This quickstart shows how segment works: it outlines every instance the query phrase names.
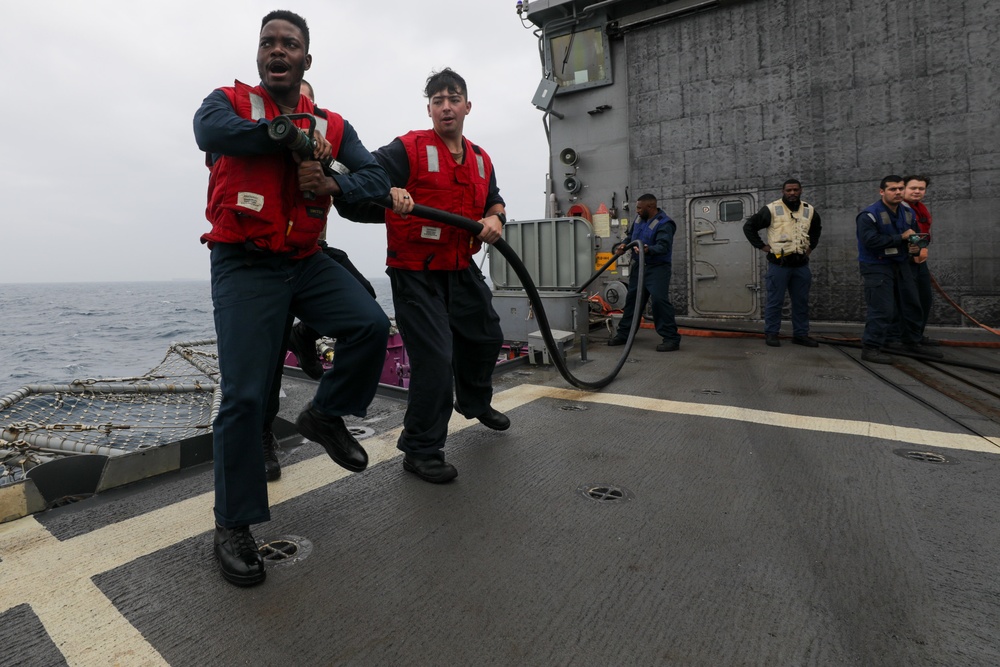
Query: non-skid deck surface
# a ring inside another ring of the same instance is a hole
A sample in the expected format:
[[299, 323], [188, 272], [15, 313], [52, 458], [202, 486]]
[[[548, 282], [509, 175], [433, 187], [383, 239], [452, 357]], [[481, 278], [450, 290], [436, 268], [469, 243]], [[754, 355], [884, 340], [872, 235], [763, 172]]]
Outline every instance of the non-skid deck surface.
[[[254, 529], [258, 538], [292, 537], [308, 547], [304, 559], [269, 568], [266, 584], [250, 589], [234, 588], [219, 577], [211, 550], [211, 470], [204, 469], [109, 494], [101, 499], [0, 526], [0, 633], [7, 665], [207, 664], [558, 665], [980, 665], [1000, 663], [1000, 580], [1000, 427], [980, 438], [893, 388], [833, 348], [766, 347], [757, 339], [686, 338], [678, 353], [657, 353], [645, 331], [619, 378], [601, 394], [574, 391], [551, 370], [527, 366], [497, 379], [496, 405], [512, 418], [511, 430], [498, 434], [456, 415], [446, 452], [460, 472], [456, 482], [436, 487], [403, 472], [395, 446], [404, 406], [380, 398], [367, 421], [370, 469], [349, 475], [307, 444], [284, 456], [284, 477], [270, 486], [273, 520]], [[573, 359], [574, 373], [595, 378], [610, 368], [617, 351], [593, 345], [586, 365]], [[292, 419], [313, 388], [308, 382], [287, 381], [283, 416]], [[935, 464], [899, 455], [907, 451], [939, 453], [948, 462]], [[941, 400], [946, 411], [961, 415], [967, 409]], [[891, 380], [906, 380], [896, 369], [881, 367]], [[604, 490], [621, 500], [597, 500]]]

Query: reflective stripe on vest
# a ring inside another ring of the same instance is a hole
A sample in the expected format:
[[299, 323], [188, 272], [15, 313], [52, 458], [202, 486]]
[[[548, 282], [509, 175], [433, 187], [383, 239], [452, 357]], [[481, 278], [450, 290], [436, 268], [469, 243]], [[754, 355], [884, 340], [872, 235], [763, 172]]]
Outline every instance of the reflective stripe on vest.
[[[428, 166], [426, 171], [435, 173], [440, 172], [439, 155], [438, 150], [436, 146], [428, 145], [426, 148]], [[477, 165], [480, 178], [485, 179], [486, 177], [485, 161], [481, 155], [476, 154]]]
[[249, 93], [249, 95], [251, 106], [251, 120], [257, 121], [266, 117], [265, 104], [262, 97], [254, 93]]
[[[666, 218], [657, 217], [654, 222], [648, 225], [648, 228], [651, 233], [655, 231], [659, 224], [665, 220]], [[630, 237], [633, 232], [638, 221], [641, 219], [637, 217], [630, 228], [626, 232]]]
[[[254, 93], [249, 93], [251, 108], [251, 120], [257, 121], [266, 117], [265, 104], [262, 97]], [[315, 116], [315, 131], [325, 137], [328, 129], [328, 123], [327, 119]]]
[[[891, 219], [887, 211], [883, 210], [879, 212], [882, 224], [888, 226], [893, 226]], [[913, 218], [906, 219], [911, 216], [906, 216], [907, 210], [904, 208], [901, 212], [904, 224], [908, 227], [911, 227], [913, 223]]]

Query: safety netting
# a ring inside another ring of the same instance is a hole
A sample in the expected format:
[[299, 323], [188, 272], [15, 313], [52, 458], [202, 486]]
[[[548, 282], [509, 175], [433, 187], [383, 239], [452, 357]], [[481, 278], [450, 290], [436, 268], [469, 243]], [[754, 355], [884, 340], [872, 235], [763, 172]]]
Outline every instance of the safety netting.
[[208, 339], [171, 344], [162, 361], [144, 375], [132, 377], [81, 379], [62, 385], [28, 385], [0, 399], [0, 486], [18, 483], [34, 467], [61, 458], [85, 454], [94, 454], [115, 457], [180, 441], [209, 432], [221, 398], [216, 340]]

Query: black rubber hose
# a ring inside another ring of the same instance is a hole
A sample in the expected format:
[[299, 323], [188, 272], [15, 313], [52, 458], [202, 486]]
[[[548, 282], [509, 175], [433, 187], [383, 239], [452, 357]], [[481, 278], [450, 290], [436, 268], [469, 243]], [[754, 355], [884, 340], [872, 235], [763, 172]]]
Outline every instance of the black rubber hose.
[[610, 259], [595, 272], [592, 277], [585, 282], [577, 291], [581, 293], [585, 291], [592, 283], [618, 259], [618, 255], [613, 255]]
[[[599, 390], [610, 384], [621, 370], [631, 349], [641, 316], [638, 307], [634, 312], [629, 335], [621, 357], [610, 374], [595, 381], [588, 381], [577, 378], [569, 370], [551, 333], [551, 328], [540, 297], [528, 271], [512, 248], [502, 238], [492, 244], [510, 264], [520, 280], [534, 311], [544, 341], [554, 364], [564, 379], [575, 387], [587, 390]], [[421, 205], [414, 204], [411, 215], [460, 228], [476, 236], [482, 232], [483, 227], [481, 223], [458, 215]], [[639, 250], [639, 286], [643, 290], [644, 264], [643, 253]], [[387, 209], [392, 209], [391, 198], [387, 197], [374, 202]], [[625, 248], [638, 247], [638, 242], [632, 242]], [[596, 277], [596, 275], [584, 284], [589, 285]], [[598, 274], [611, 265], [609, 261]], [[636, 302], [641, 303], [641, 292]]]

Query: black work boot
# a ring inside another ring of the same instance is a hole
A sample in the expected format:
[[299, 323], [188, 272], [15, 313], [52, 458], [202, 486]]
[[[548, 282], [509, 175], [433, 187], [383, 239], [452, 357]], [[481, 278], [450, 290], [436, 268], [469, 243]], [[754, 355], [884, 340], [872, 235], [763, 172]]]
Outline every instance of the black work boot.
[[862, 352], [861, 359], [871, 363], [884, 364], [892, 364], [892, 357], [883, 353], [876, 347], [865, 347]]
[[277, 439], [269, 427], [263, 430], [262, 435], [262, 445], [264, 457], [265, 471], [267, 481], [274, 481], [280, 478], [281, 474], [281, 467], [276, 452], [278, 445]]
[[299, 415], [296, 422], [297, 431], [307, 439], [321, 445], [335, 463], [353, 472], [363, 471], [368, 463], [367, 453], [350, 432], [341, 417], [331, 417], [321, 414], [310, 404]]
[[902, 344], [902, 350], [908, 353], [936, 359], [943, 359], [943, 353], [933, 348], [920, 343], [915, 344]]
[[404, 455], [403, 464], [404, 470], [415, 474], [425, 481], [432, 483], [443, 483], [453, 480], [458, 474], [455, 467], [445, 461], [443, 451], [427, 456], [419, 456], [408, 453]]
[[263, 582], [266, 577], [263, 559], [248, 526], [241, 526], [228, 529], [216, 524], [214, 539], [214, 552], [219, 564], [222, 576], [228, 581], [238, 586], [252, 586]]
[[[481, 423], [491, 429], [499, 431], [507, 430], [511, 424], [509, 418], [504, 414], [496, 410], [491, 405], [487, 411], [475, 418]], [[457, 401], [454, 404], [454, 410], [461, 415], [469, 419], [473, 418], [465, 415], [463, 411], [459, 409]]]
[[299, 366], [307, 376], [314, 380], [319, 380], [325, 372], [316, 352], [316, 339], [310, 336], [311, 330], [300, 321], [291, 328], [288, 344], [289, 350], [293, 352], [298, 360]]

